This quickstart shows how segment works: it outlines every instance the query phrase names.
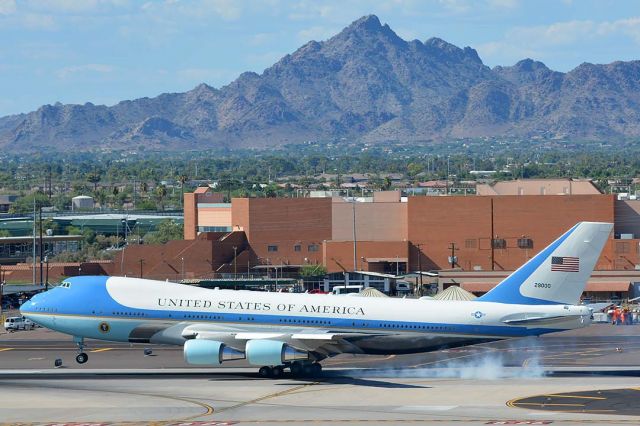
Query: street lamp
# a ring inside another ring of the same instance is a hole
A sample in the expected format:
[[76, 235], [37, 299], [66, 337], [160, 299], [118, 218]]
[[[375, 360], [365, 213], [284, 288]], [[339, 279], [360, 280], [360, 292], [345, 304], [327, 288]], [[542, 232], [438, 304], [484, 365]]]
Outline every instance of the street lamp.
[[45, 290], [48, 290], [49, 282], [48, 283], [49, 269], [49, 261], [48, 256], [45, 256], [44, 260], [46, 265], [46, 271], [45, 286]]

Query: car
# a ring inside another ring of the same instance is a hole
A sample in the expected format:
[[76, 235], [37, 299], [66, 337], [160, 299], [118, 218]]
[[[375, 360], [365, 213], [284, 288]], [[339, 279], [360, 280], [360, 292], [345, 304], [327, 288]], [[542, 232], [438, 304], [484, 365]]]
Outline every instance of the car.
[[411, 292], [411, 286], [409, 282], [403, 281], [397, 281], [395, 287], [398, 294], [402, 293], [406, 294]]
[[35, 323], [28, 319], [23, 317], [9, 317], [5, 319], [4, 326], [5, 330], [12, 332], [19, 330], [27, 330], [27, 329], [31, 330], [35, 328]]

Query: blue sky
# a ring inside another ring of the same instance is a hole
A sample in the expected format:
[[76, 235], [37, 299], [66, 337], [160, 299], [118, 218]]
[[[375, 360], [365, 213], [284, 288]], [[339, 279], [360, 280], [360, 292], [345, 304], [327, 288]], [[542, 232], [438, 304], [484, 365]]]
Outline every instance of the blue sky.
[[413, 0], [177, 0], [155, 1], [116, 0], [0, 0], [0, 116], [33, 110], [44, 104], [55, 102], [113, 104], [121, 100], [189, 90], [202, 81], [218, 88], [232, 81], [244, 70], [260, 72], [283, 56], [310, 40], [325, 40], [361, 16], [374, 13], [405, 39], [426, 39], [437, 36], [459, 46], [470, 46], [477, 49], [484, 63], [490, 66], [512, 64], [525, 57], [541, 60], [554, 70], [567, 71], [583, 62], [608, 63], [617, 60], [640, 59], [640, 0]]

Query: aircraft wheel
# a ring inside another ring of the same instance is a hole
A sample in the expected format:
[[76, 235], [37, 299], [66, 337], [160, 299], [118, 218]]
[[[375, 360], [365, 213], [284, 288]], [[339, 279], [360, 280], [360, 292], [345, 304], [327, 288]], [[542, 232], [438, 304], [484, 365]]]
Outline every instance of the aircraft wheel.
[[284, 370], [282, 366], [274, 366], [272, 370], [272, 378], [276, 379], [281, 378], [284, 374]]
[[76, 362], [80, 364], [83, 364], [87, 362], [88, 360], [88, 355], [85, 353], [81, 353], [76, 356]]
[[299, 362], [293, 362], [290, 367], [291, 374], [294, 376], [299, 376], [302, 374], [303, 368], [302, 364]]
[[321, 375], [322, 373], [322, 365], [316, 362], [311, 365], [311, 374], [313, 377], [317, 377]]
[[271, 377], [273, 375], [273, 371], [271, 367], [267, 366], [264, 366], [260, 368], [258, 372], [259, 376], [265, 378]]
[[313, 372], [312, 370], [313, 370], [312, 364], [305, 363], [302, 367], [302, 375], [305, 376], [311, 376]]

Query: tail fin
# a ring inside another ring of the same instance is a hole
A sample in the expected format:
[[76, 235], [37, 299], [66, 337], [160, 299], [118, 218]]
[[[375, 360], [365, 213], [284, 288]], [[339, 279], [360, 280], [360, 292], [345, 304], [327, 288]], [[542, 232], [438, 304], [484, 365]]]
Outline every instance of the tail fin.
[[589, 222], [580, 222], [548, 246], [501, 282], [494, 288], [477, 300], [481, 301], [514, 304], [575, 304], [579, 299], [598, 259], [605, 243], [609, 236], [613, 225], [609, 223]]

